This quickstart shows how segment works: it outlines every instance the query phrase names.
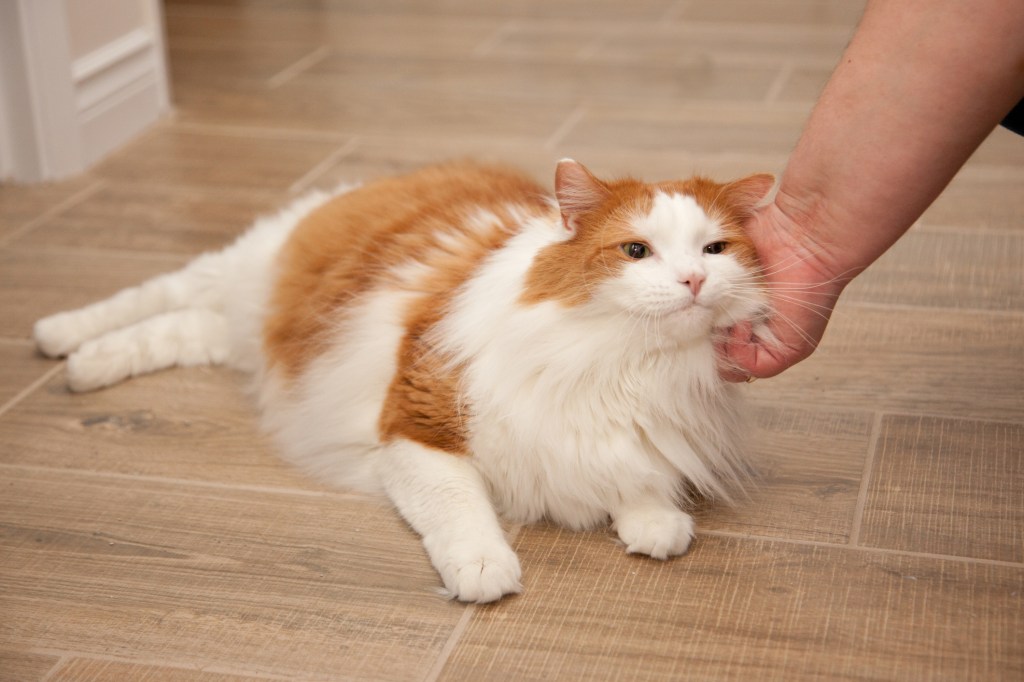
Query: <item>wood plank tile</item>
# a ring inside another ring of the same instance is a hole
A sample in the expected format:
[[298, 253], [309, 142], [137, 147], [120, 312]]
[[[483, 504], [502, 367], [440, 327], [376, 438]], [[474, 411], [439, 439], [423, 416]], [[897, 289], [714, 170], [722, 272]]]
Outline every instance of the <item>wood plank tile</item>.
[[188, 259], [174, 256], [140, 255], [130, 256], [109, 252], [55, 251], [11, 248], [0, 250], [0, 310], [4, 311], [0, 319], [0, 336], [20, 338], [29, 338], [33, 324], [39, 318], [61, 311], [83, 306], [111, 295], [123, 288], [137, 284], [152, 276], [181, 267]]
[[694, 175], [703, 175], [722, 181], [732, 180], [749, 174], [761, 172], [780, 173], [785, 163], [785, 156], [781, 154], [702, 154], [680, 149], [674, 149], [639, 153], [624, 147], [609, 146], [609, 140], [603, 140], [592, 145], [577, 144], [570, 134], [570, 139], [565, 140], [553, 147], [553, 158], [574, 157], [601, 177], [634, 176], [650, 181], [687, 178]]
[[775, 378], [753, 384], [751, 392], [761, 400], [831, 409], [859, 409], [1017, 421], [1024, 410], [1024, 363], [1019, 339], [1024, 338], [1024, 316], [1016, 314], [862, 306], [840, 302], [820, 347], [811, 358]]
[[1024, 424], [908, 416], [887, 416], [884, 421], [862, 525], [861, 543], [869, 546], [1024, 563], [1024, 444]]
[[14, 343], [6, 342], [0, 342], [0, 406], [4, 406], [9, 401], [52, 368], [53, 363], [44, 359], [37, 354], [32, 344], [26, 341]]
[[868, 553], [839, 548], [701, 536], [688, 556], [664, 563], [624, 554], [604, 533], [578, 534], [545, 527], [524, 529], [517, 545], [524, 564], [524, 594], [511, 601], [478, 612], [439, 679], [444, 680], [642, 680], [713, 679], [719, 680], [904, 679], [1014, 679], [1024, 673], [1024, 651], [1018, 638], [1024, 623], [1024, 569]]
[[216, 8], [203, 7], [200, 12], [177, 3], [168, 3], [166, 22], [171, 47], [194, 48], [228, 45], [278, 48], [300, 46], [308, 50], [315, 45], [327, 45], [334, 51], [352, 55], [417, 56], [469, 56], [476, 47], [495, 32], [507, 21], [503, 18], [490, 16], [441, 16], [347, 12], [264, 12], [210, 11]]
[[[512, 61], [488, 57], [480, 59], [392, 59], [377, 66], [395, 77], [394, 87], [414, 91], [474, 94], [481, 97], [512, 96], [528, 100], [551, 101], [629, 102], [686, 103], [701, 100], [728, 101], [761, 101], [774, 81], [777, 71], [775, 66], [721, 64], [703, 57], [670, 65], [658, 63], [602, 63], [546, 61]], [[328, 77], [335, 69], [345, 73], [351, 66], [351, 57], [336, 55], [324, 60], [309, 70], [308, 77]]]
[[[618, 27], [605, 33], [598, 47], [587, 53], [587, 58], [599, 62], [631, 62], [647, 64], [685, 64], [700, 60], [709, 60], [725, 64], [756, 63], [778, 67], [789, 61], [828, 68], [837, 62], [853, 31], [853, 27], [803, 25], [769, 25], [760, 22], [755, 28], [735, 23], [697, 23], [681, 21]], [[535, 34], [543, 35], [546, 27], [527, 25], [511, 33], [495, 48], [495, 53], [519, 56], [515, 49], [521, 40], [526, 48], [537, 39], [527, 42]]]
[[472, 94], [428, 92], [380, 92], [354, 86], [350, 87], [304, 72], [275, 90], [272, 95], [257, 95], [212, 89], [183, 93], [178, 102], [180, 119], [185, 122], [268, 128], [288, 128], [339, 134], [413, 134], [425, 137], [450, 136], [484, 136], [544, 140], [565, 120], [575, 106], [560, 102], [549, 103], [512, 96], [480, 97]]
[[462, 158], [468, 158], [486, 162], [512, 165], [531, 174], [540, 182], [548, 186], [553, 186], [554, 170], [560, 157], [545, 148], [539, 141], [532, 144], [502, 138], [458, 136], [435, 138], [426, 138], [418, 136], [372, 136], [361, 138], [351, 151], [313, 179], [313, 186], [329, 190], [341, 183], [355, 183], [382, 177], [406, 173], [426, 165]]
[[587, 108], [586, 114], [576, 127], [571, 130], [562, 143], [567, 146], [617, 147], [632, 150], [636, 154], [673, 152], [710, 155], [785, 155], [791, 150], [799, 136], [805, 114], [802, 108], [751, 109], [744, 110], [728, 104], [685, 107], [637, 107], [620, 104], [615, 106], [593, 106]]
[[247, 229], [258, 216], [272, 212], [286, 203], [285, 192], [266, 190], [257, 192], [249, 190], [233, 191], [228, 187], [189, 188], [161, 185], [131, 185], [124, 183], [111, 183], [76, 205], [54, 217], [40, 222], [34, 229], [13, 243], [18, 247], [104, 249], [193, 255], [222, 247]]
[[[566, 0], [555, 3], [544, 0], [527, 0], [511, 5], [501, 0], [482, 0], [470, 3], [423, 3], [416, 0], [247, 0], [246, 4], [255, 10], [263, 10], [265, 14], [337, 11], [353, 14], [361, 12], [386, 14], [395, 13], [426, 17], [495, 16], [514, 17], [518, 16], [611, 21], [634, 19], [660, 19], [674, 0], [639, 0], [626, 6], [617, 0]], [[216, 7], [236, 4], [238, 0], [171, 0], [170, 6], [184, 9], [192, 5]]]
[[109, 660], [77, 658], [60, 667], [53, 678], [64, 682], [101, 682], [105, 680], [149, 680], [163, 682], [254, 682], [258, 680], [279, 679], [285, 678], [252, 677], [247, 675], [208, 671], [195, 667], [174, 668], [161, 665], [130, 663]]
[[909, 232], [891, 249], [850, 285], [843, 296], [848, 301], [1005, 311], [1023, 311], [1024, 305], [1024, 234], [988, 233], [968, 230], [949, 232], [915, 229]]
[[861, 17], [865, 4], [864, 0], [814, 0], [810, 2], [803, 0], [778, 0], [770, 4], [761, 3], [754, 0], [720, 0], [716, 2], [706, 2], [688, 3], [680, 16], [681, 20], [753, 24], [804, 24], [820, 26], [838, 25], [855, 26]]
[[748, 457], [757, 472], [748, 492], [749, 499], [740, 498], [731, 506], [715, 505], [701, 509], [695, 514], [699, 530], [727, 531], [743, 534], [843, 543], [850, 537], [865, 460], [871, 443], [873, 416], [866, 412], [823, 411], [776, 405], [757, 405], [757, 428], [748, 445]]
[[0, 639], [7, 647], [63, 650], [133, 661], [159, 661], [174, 666], [318, 679], [343, 677], [401, 680], [420, 678], [429, 668], [463, 613], [463, 606], [445, 601], [434, 592], [438, 580], [414, 534], [393, 513], [372, 502], [349, 498], [191, 488], [177, 483], [136, 482], [129, 486], [117, 479], [0, 468], [5, 494], [0, 502], [0, 611]]
[[[191, 188], [242, 188], [254, 191], [282, 191], [327, 157], [340, 142], [306, 138], [286, 133], [253, 135], [241, 133], [231, 134], [182, 128], [167, 124], [157, 126], [98, 165], [94, 174], [113, 182], [157, 184]], [[285, 120], [282, 127], [290, 127]]]
[[920, 219], [924, 226], [953, 226], [975, 229], [984, 228], [1015, 231], [1024, 231], [1024, 192], [1020, 191], [1022, 184], [1020, 178], [997, 179], [972, 177], [970, 171], [972, 165], [959, 174]]
[[283, 70], [309, 55], [317, 48], [317, 44], [306, 42], [291, 44], [261, 44], [224, 42], [192, 44], [176, 41], [172, 37], [168, 54], [173, 92], [177, 94], [181, 89], [199, 86], [212, 86], [237, 89], [262, 90], [268, 86], [268, 81]]
[[[835, 63], [826, 63], [818, 65], [799, 65], [792, 70], [778, 94], [778, 101], [785, 102], [803, 102], [813, 105], [817, 100], [830, 77]], [[837, 61], [842, 51], [837, 51], [833, 61]]]
[[1024, 142], [1020, 136], [1002, 127], [996, 127], [972, 156], [969, 163], [977, 165], [986, 165], [1009, 166], [1017, 168], [1024, 167]]
[[0, 648], [0, 682], [31, 682], [35, 680], [43, 680], [49, 671], [59, 663], [60, 658], [56, 656], [15, 651], [6, 651]]
[[550, 148], [539, 141], [532, 143], [489, 136], [449, 136], [426, 138], [419, 136], [392, 136], [363, 136], [350, 152], [314, 178], [313, 186], [329, 189], [343, 182], [356, 182], [388, 175], [404, 173], [428, 164], [459, 158], [470, 158], [483, 161], [513, 165], [526, 171], [547, 187], [553, 187], [554, 169], [559, 159], [572, 155], [602, 177], [618, 177], [629, 175], [654, 181], [703, 174], [723, 180], [733, 179], [754, 172], [777, 171], [782, 165], [785, 158], [748, 156], [724, 159], [675, 153], [636, 154], [624, 149], [559, 144]]
[[134, 379], [114, 387], [89, 394], [69, 394], [63, 376], [58, 376], [0, 418], [0, 439], [5, 444], [0, 459], [3, 463], [211, 482], [217, 484], [277, 487], [309, 491], [328, 490], [282, 461], [267, 437], [259, 432], [257, 411], [242, 389], [246, 380], [231, 372], [205, 368], [172, 370]]
[[27, 223], [42, 216], [86, 190], [96, 182], [94, 177], [83, 175], [57, 183], [44, 183], [28, 185], [0, 182], [0, 241], [21, 228]]

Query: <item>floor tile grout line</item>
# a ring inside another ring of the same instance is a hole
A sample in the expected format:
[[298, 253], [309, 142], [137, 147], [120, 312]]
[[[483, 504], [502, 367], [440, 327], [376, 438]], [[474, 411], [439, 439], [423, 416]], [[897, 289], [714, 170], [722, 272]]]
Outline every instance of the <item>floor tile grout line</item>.
[[1019, 562], [1003, 560], [943, 554], [860, 545], [852, 546], [847, 543], [836, 543], [824, 541], [808, 540], [778, 536], [751, 534], [732, 531], [710, 530], [699, 530], [698, 537], [702, 536], [781, 543], [790, 545], [825, 548], [869, 554], [875, 554], [889, 556], [898, 556], [949, 561], [968, 564], [987, 565], [1019, 569], [1024, 569], [1024, 562]]
[[75, 659], [75, 655], [68, 652], [45, 652], [32, 650], [32, 653], [38, 653], [42, 655], [57, 656], [57, 660], [51, 668], [40, 678], [39, 682], [47, 682], [56, 679], [55, 675]]
[[476, 604], [467, 604], [433, 663], [419, 682], [437, 682], [444, 669], [469, 626], [471, 621], [477, 610]]
[[357, 148], [360, 143], [360, 136], [354, 135], [343, 144], [314, 166], [289, 186], [288, 193], [293, 195], [307, 190], [314, 181], [328, 169]]
[[[462, 638], [477, 610], [477, 604], [467, 604], [463, 612], [431, 667], [420, 680], [420, 682], [436, 682], [439, 678]], [[515, 524], [506, 530], [506, 538], [510, 546], [514, 546], [523, 526], [522, 524]]]
[[267, 79], [266, 84], [269, 90], [277, 89], [302, 73], [330, 56], [332, 49], [326, 45], [320, 45], [314, 50]]
[[[64, 366], [63, 360], [49, 369], [41, 376], [2, 405], [0, 405], [0, 419], [19, 403], [53, 378]], [[7, 465], [0, 463], [0, 466], [7, 466]]]
[[768, 104], [774, 103], [778, 101], [783, 89], [790, 79], [795, 69], [795, 62], [791, 59], [787, 59], [781, 66], [778, 73], [766, 93], [764, 98], [763, 103]]
[[870, 487], [874, 472], [874, 468], [877, 458], [877, 451], [881, 442], [883, 412], [876, 412], [874, 416], [866, 454], [857, 498], [853, 514], [853, 519], [850, 533], [847, 544], [852, 547], [859, 547], [862, 525]]
[[504, 22], [487, 37], [479, 43], [470, 51], [470, 55], [474, 58], [479, 59], [489, 56], [495, 48], [498, 45], [506, 38], [508, 34], [518, 29], [520, 23], [514, 20]]
[[262, 493], [269, 494], [310, 498], [328, 498], [342, 501], [349, 500], [373, 502], [377, 500], [372, 495], [353, 492], [326, 490], [308, 490], [297, 488], [248, 484], [236, 484], [144, 474], [127, 474], [116, 472], [60, 467], [53, 467], [25, 464], [16, 464], [0, 462], [0, 471], [7, 470], [55, 474], [89, 478], [184, 486], [213, 490]]
[[588, 105], [585, 101], [575, 107], [556, 129], [551, 136], [546, 139], [543, 145], [544, 151], [552, 151], [559, 144], [560, 144], [571, 131], [583, 118], [586, 114], [588, 109]]
[[31, 232], [39, 225], [48, 220], [84, 201], [104, 187], [107, 183], [103, 180], [97, 180], [90, 185], [48, 209], [43, 213], [28, 221], [0, 239], [0, 248], [5, 248], [9, 246], [15, 241]]

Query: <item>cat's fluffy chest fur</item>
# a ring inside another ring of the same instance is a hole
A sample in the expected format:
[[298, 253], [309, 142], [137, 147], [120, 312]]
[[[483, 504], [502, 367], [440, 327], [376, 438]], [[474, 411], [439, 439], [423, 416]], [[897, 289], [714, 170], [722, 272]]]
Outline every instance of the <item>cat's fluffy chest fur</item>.
[[739, 470], [737, 389], [718, 378], [712, 341], [716, 329], [764, 314], [754, 256], [738, 225], [772, 182], [764, 175], [724, 185], [698, 179], [681, 183], [602, 182], [577, 163], [565, 160], [556, 173], [556, 203], [532, 182], [515, 173], [467, 164], [447, 165], [336, 196], [316, 195], [261, 223], [227, 249], [99, 304], [39, 321], [35, 332], [41, 348], [52, 356], [70, 352], [69, 381], [78, 391], [108, 385], [128, 376], [176, 364], [227, 363], [255, 372], [265, 424], [289, 459], [334, 483], [385, 493], [420, 535], [450, 594], [466, 601], [488, 601], [519, 590], [519, 563], [502, 534], [496, 510], [512, 521], [530, 522], [544, 517], [576, 529], [612, 520], [628, 550], [663, 558], [686, 551], [694, 531], [691, 518], [677, 507], [687, 489], [722, 496]]

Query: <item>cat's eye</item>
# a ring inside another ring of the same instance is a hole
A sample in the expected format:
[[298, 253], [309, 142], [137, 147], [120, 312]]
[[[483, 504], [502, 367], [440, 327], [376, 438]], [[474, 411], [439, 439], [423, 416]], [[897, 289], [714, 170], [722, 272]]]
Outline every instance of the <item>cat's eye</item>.
[[652, 255], [650, 247], [643, 243], [639, 242], [630, 242], [622, 245], [621, 247], [624, 253], [630, 258], [636, 260], [646, 258]]
[[724, 241], [720, 241], [718, 242], [714, 242], [707, 245], [703, 248], [703, 253], [712, 255], [716, 255], [722, 253], [726, 248], [728, 244]]

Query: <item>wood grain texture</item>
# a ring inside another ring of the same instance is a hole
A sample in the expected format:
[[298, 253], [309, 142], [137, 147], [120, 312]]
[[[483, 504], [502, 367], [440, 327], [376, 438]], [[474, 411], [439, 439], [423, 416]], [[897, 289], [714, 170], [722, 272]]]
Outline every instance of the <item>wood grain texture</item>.
[[917, 559], [832, 548], [701, 536], [688, 556], [664, 562], [626, 555], [604, 533], [578, 534], [542, 526], [520, 533], [518, 548], [524, 563], [524, 594], [504, 605], [480, 610], [442, 674], [440, 680], [706, 680], [912, 680], [1015, 679], [1024, 673], [1024, 650], [1018, 637], [1024, 624], [1024, 574], [1016, 568]]
[[46, 372], [51, 370], [53, 363], [44, 359], [37, 354], [32, 344], [26, 341], [11, 342], [7, 341], [0, 341], [0, 407], [4, 406], [21, 392], [29, 388], [32, 383], [44, 376]]
[[1018, 311], [1024, 308], [1024, 233], [949, 232], [917, 229], [910, 231], [895, 245], [849, 286], [843, 300], [943, 308], [959, 308], [1002, 311]]
[[22, 682], [26, 680], [39, 680], [44, 678], [50, 670], [54, 669], [60, 661], [60, 657], [52, 655], [0, 650], [0, 682]]
[[757, 411], [757, 427], [750, 440], [748, 457], [756, 472], [748, 492], [749, 498], [740, 500], [731, 506], [721, 505], [703, 509], [696, 515], [699, 529], [723, 531], [745, 534], [842, 543], [848, 540], [853, 524], [858, 492], [867, 454], [871, 446], [872, 414], [865, 412], [846, 413], [835, 411], [761, 405]]
[[178, 269], [188, 261], [183, 257], [156, 255], [134, 256], [113, 252], [89, 252], [65, 250], [1, 249], [0, 257], [0, 336], [28, 339], [35, 320], [54, 313], [83, 306], [109, 296], [126, 287], [134, 285], [158, 274]]
[[253, 192], [285, 190], [308, 170], [329, 155], [332, 145], [323, 140], [272, 132], [256, 135], [251, 132], [225, 133], [157, 126], [130, 145], [101, 163], [93, 172], [98, 176], [110, 181], [167, 184], [183, 187], [215, 188], [222, 187], [243, 188]]
[[109, 249], [163, 253], [195, 254], [222, 247], [250, 226], [257, 215], [269, 213], [280, 207], [287, 197], [283, 192], [239, 190], [228, 187], [180, 188], [168, 185], [118, 183], [105, 185], [92, 195], [57, 215], [42, 221], [32, 230], [16, 242], [17, 246], [37, 248], [57, 247], [62, 248]]
[[587, 114], [563, 141], [565, 145], [605, 146], [614, 141], [614, 146], [631, 148], [639, 152], [664, 151], [697, 154], [753, 154], [757, 155], [786, 154], [793, 148], [801, 130], [804, 113], [783, 109], [752, 109], [738, 105], [730, 107], [719, 105], [680, 107], [669, 110], [619, 104], [612, 106], [595, 105], [587, 108]]
[[870, 546], [1024, 563], [1024, 505], [1020, 494], [1024, 483], [1024, 424], [988, 422], [906, 416], [890, 416], [885, 418], [865, 510], [861, 543]]
[[314, 492], [326, 490], [284, 463], [258, 428], [256, 410], [244, 393], [245, 379], [231, 372], [205, 368], [171, 370], [138, 378], [93, 394], [70, 394], [61, 375], [11, 409], [6, 419], [0, 419], [0, 441], [4, 442], [0, 463], [113, 473], [128, 476], [157, 476], [230, 485], [281, 487]]
[[224, 490], [156, 482], [134, 482], [131, 486], [110, 478], [1, 468], [4, 488], [20, 491], [0, 501], [0, 611], [0, 639], [6, 646], [100, 654], [119, 658], [164, 661], [188, 669], [210, 665], [252, 675], [276, 671], [307, 679], [350, 677], [400, 681], [418, 677], [430, 667], [464, 608], [436, 596], [436, 576], [416, 538], [389, 508], [354, 498]]
[[602, 175], [667, 179], [702, 173], [721, 180], [783, 168], [820, 85], [853, 32], [863, 2], [842, 0], [523, 0], [164, 0], [175, 113], [78, 179], [38, 187], [0, 186], [0, 394], [8, 406], [0, 417], [0, 680], [452, 680], [1021, 680], [1024, 676], [1023, 556], [1024, 301], [1020, 267], [1024, 216], [1024, 142], [996, 130], [904, 240], [849, 289], [816, 356], [777, 378], [748, 386], [758, 424], [750, 453], [761, 474], [747, 501], [698, 509], [699, 536], [690, 555], [666, 563], [626, 556], [609, 529], [579, 535], [540, 524], [518, 533], [527, 591], [495, 606], [468, 608], [442, 600], [419, 541], [387, 506], [326, 488], [283, 463], [259, 429], [240, 376], [216, 369], [169, 370], [88, 395], [69, 395], [58, 365], [35, 356], [26, 335], [39, 316], [88, 303], [183, 263], [188, 254], [219, 246], [268, 208], [309, 187], [325, 188], [464, 156], [519, 165], [548, 187], [558, 158], [575, 157]]
[[63, 682], [102, 682], [108, 680], [130, 680], [138, 682], [252, 682], [260, 680], [288, 679], [283, 677], [253, 676], [204, 670], [198, 666], [175, 668], [164, 665], [131, 663], [110, 660], [78, 658], [67, 662], [54, 672], [52, 677]]
[[41, 217], [88, 188], [96, 182], [91, 177], [81, 176], [63, 182], [47, 183], [35, 185], [19, 185], [0, 183], [0, 242], [31, 221]]
[[1019, 420], [1024, 412], [1024, 365], [1020, 341], [1024, 336], [1024, 317], [1018, 313], [1006, 314], [905, 307], [863, 306], [840, 303], [816, 355], [773, 380], [755, 383], [751, 392], [763, 399], [839, 409], [878, 410], [956, 416], [968, 418]]

